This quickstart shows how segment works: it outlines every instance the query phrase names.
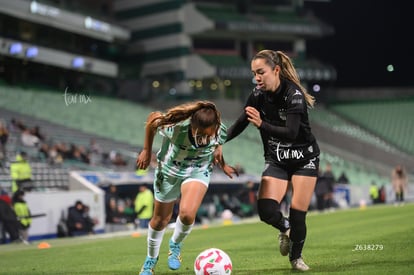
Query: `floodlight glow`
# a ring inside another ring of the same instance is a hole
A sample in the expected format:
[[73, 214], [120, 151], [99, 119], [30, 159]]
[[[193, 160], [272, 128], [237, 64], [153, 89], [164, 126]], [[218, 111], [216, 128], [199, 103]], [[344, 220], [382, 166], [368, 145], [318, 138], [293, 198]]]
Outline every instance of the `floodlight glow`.
[[85, 62], [84, 58], [80, 57], [75, 57], [72, 61], [72, 67], [76, 68], [80, 68], [84, 66]]
[[38, 48], [36, 47], [30, 47], [26, 49], [26, 57], [29, 58], [33, 58], [37, 56], [38, 54]]
[[12, 43], [10, 46], [9, 53], [13, 55], [20, 54], [22, 52], [23, 48], [22, 44], [17, 42], [16, 43]]

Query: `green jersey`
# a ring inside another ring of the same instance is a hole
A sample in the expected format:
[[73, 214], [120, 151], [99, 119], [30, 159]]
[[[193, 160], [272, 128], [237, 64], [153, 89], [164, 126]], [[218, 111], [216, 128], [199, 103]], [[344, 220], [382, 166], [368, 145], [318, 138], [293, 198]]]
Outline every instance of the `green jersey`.
[[160, 128], [159, 132], [163, 137], [162, 147], [160, 149], [157, 155], [160, 170], [164, 174], [181, 178], [187, 178], [201, 173], [199, 172], [208, 173], [204, 176], [209, 176], [212, 171], [212, 166], [213, 154], [218, 145], [221, 145], [225, 143], [227, 135], [227, 129], [225, 125], [221, 123], [220, 128], [218, 132], [218, 136], [210, 139], [208, 145], [200, 147], [196, 146], [191, 131], [190, 119], [189, 119], [173, 125]]

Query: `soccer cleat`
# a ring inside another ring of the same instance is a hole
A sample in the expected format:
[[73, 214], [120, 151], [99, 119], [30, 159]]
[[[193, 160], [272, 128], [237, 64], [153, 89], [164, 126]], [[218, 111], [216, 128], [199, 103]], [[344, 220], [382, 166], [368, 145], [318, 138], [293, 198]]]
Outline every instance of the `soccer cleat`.
[[279, 238], [279, 249], [282, 256], [287, 256], [289, 253], [290, 247], [289, 230], [285, 232], [280, 232], [279, 235], [278, 240]]
[[291, 261], [291, 263], [292, 269], [302, 271], [306, 271], [310, 269], [308, 265], [306, 265], [301, 257], [299, 258]]
[[169, 242], [168, 267], [172, 270], [176, 270], [180, 268], [182, 259], [181, 256], [180, 252], [181, 250], [181, 243], [174, 243], [171, 239]]
[[140, 275], [152, 275], [154, 274], [154, 270], [156, 263], [157, 265], [158, 258], [152, 258], [148, 256], [147, 256], [143, 266], [139, 274]]

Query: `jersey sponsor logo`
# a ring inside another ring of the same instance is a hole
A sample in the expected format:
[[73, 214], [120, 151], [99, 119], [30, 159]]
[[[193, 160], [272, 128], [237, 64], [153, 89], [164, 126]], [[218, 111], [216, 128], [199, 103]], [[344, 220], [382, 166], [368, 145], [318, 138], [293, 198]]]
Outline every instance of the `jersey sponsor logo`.
[[183, 168], [189, 168], [187, 167], [196, 168], [200, 168], [204, 165], [192, 162], [186, 162], [184, 161], [182, 162], [175, 160], [171, 163], [175, 166]]
[[315, 170], [316, 168], [316, 166], [314, 162], [316, 160], [316, 156], [315, 158], [309, 160], [309, 163], [302, 167], [306, 169], [311, 169]]
[[276, 149], [276, 153], [278, 160], [279, 161], [280, 161], [284, 159], [296, 159], [296, 160], [305, 158], [304, 157], [304, 153], [303, 150], [299, 149], [285, 149], [280, 147], [280, 143], [279, 142]]
[[292, 99], [291, 104], [302, 104], [303, 102], [303, 98], [301, 92], [298, 90], [294, 90], [296, 91], [293, 95], [294, 98]]
[[268, 142], [270, 147], [276, 151], [277, 148], [275, 147], [289, 148], [293, 146], [293, 143], [279, 141], [279, 140], [273, 137], [269, 137], [269, 141]]
[[302, 104], [303, 103], [303, 99], [301, 98], [296, 98], [298, 99], [294, 99], [290, 102], [293, 104]]
[[196, 161], [202, 159], [202, 157], [200, 156], [194, 156], [192, 157], [188, 156], [183, 159], [186, 161]]
[[296, 89], [294, 95], [294, 96], [297, 95], [302, 95], [300, 91]]

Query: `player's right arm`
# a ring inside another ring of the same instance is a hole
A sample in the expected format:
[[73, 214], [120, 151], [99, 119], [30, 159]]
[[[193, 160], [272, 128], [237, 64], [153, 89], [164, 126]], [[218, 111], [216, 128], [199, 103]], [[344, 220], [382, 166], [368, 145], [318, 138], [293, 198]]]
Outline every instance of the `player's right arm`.
[[142, 169], [146, 169], [149, 165], [151, 160], [152, 148], [153, 143], [157, 128], [153, 126], [154, 124], [150, 122], [152, 122], [161, 117], [163, 113], [157, 112], [151, 112], [148, 117], [145, 129], [145, 134], [144, 145], [142, 150], [138, 156], [136, 163], [137, 164], [137, 168]]
[[214, 155], [214, 159], [213, 157], [214, 164], [218, 165], [228, 177], [232, 179], [233, 178], [232, 174], [239, 176], [238, 170], [229, 165], [228, 166], [224, 160], [224, 159], [222, 151], [222, 145], [219, 145], [215, 150]]

